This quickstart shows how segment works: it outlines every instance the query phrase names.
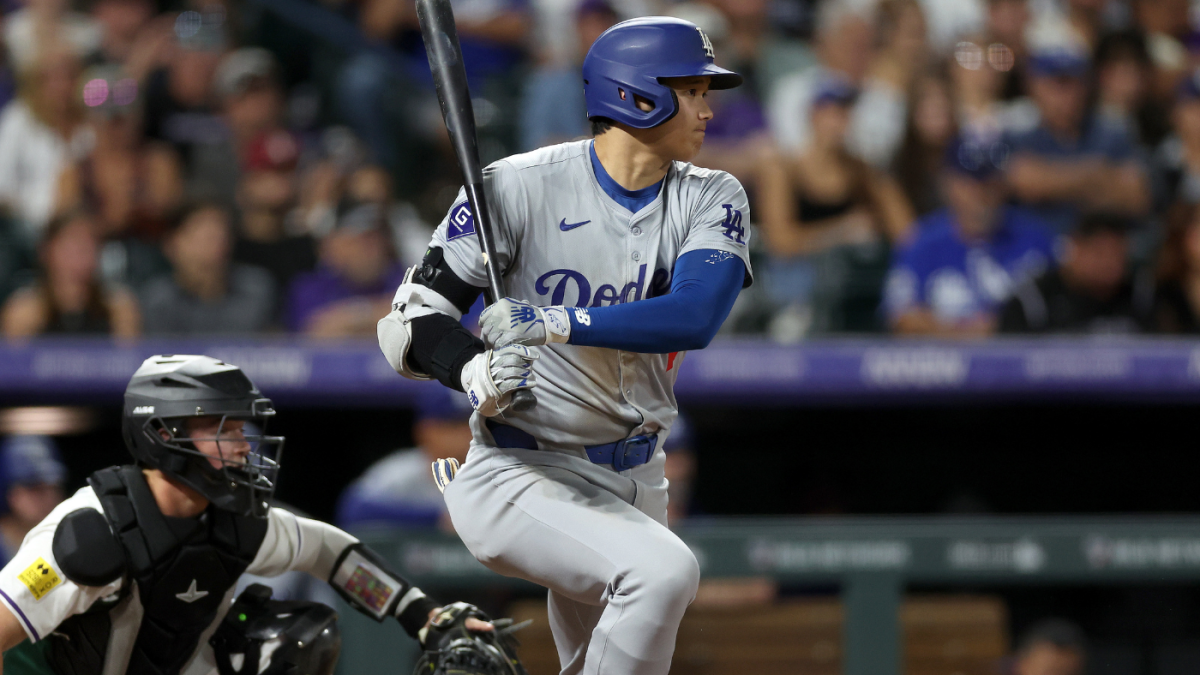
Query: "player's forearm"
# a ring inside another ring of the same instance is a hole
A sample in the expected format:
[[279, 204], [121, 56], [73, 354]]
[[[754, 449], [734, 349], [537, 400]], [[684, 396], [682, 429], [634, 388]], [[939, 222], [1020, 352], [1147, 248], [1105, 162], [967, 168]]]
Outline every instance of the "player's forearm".
[[706, 250], [687, 253], [677, 261], [673, 285], [670, 294], [635, 302], [587, 309], [585, 313], [569, 312], [571, 323], [570, 344], [609, 348], [641, 353], [664, 353], [702, 349], [709, 344], [727, 317], [741, 289], [746, 267], [739, 258], [728, 253]]
[[486, 350], [483, 343], [463, 327], [458, 320], [443, 314], [433, 314], [412, 320], [412, 344], [407, 356], [410, 366], [416, 371], [430, 375], [452, 389], [463, 391], [460, 376], [463, 366], [476, 355]]

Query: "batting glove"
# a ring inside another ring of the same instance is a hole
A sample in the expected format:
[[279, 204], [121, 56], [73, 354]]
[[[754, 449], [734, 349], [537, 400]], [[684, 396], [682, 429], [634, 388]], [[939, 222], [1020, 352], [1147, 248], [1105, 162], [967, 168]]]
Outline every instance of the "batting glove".
[[531, 364], [537, 357], [536, 353], [523, 345], [512, 345], [480, 353], [465, 364], [461, 372], [460, 381], [474, 409], [486, 417], [494, 416], [502, 412], [512, 401], [512, 392], [519, 389], [532, 389], [536, 383]]
[[433, 462], [431, 467], [435, 483], [441, 493], [446, 487], [453, 479], [460, 467], [458, 460], [454, 458], [439, 458]]
[[538, 346], [554, 343], [567, 343], [570, 336], [571, 326], [566, 308], [562, 306], [540, 307], [506, 297], [488, 307], [481, 315], [479, 321], [484, 342], [489, 346], [502, 347], [513, 344]]

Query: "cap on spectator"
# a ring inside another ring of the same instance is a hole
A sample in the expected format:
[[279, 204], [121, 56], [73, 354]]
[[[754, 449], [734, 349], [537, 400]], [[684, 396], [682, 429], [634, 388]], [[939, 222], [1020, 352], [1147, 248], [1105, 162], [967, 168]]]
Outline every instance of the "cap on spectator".
[[334, 232], [340, 232], [363, 233], [383, 229], [387, 226], [385, 210], [373, 202], [366, 202], [354, 200], [344, 200], [338, 205], [336, 219], [334, 225]]
[[1085, 238], [1100, 234], [1110, 233], [1123, 235], [1128, 234], [1133, 227], [1133, 223], [1129, 218], [1104, 212], [1094, 212], [1085, 214], [1081, 217], [1072, 233], [1074, 236]]
[[457, 395], [446, 387], [425, 387], [418, 399], [415, 413], [416, 421], [465, 422], [469, 420], [473, 410], [465, 396]]
[[948, 145], [945, 158], [945, 169], [981, 181], [987, 180], [1003, 172], [1006, 167], [1010, 152], [1009, 145], [998, 139], [977, 139], [966, 136], [959, 136]]
[[13, 435], [0, 442], [0, 488], [6, 491], [15, 485], [60, 484], [65, 480], [66, 470], [56, 445], [51, 437], [38, 435]]
[[663, 446], [664, 452], [668, 453], [691, 448], [692, 442], [692, 436], [690, 427], [690, 423], [684, 415], [680, 413], [671, 428], [669, 436]]
[[229, 98], [243, 94], [256, 84], [266, 81], [272, 81], [276, 72], [276, 63], [272, 54], [264, 48], [255, 47], [237, 49], [225, 56], [220, 63], [214, 76], [215, 92], [222, 98]]
[[242, 166], [245, 171], [287, 171], [295, 168], [299, 157], [299, 144], [296, 138], [289, 132], [282, 130], [272, 130], [261, 134], [255, 138], [247, 145], [242, 157]]
[[828, 74], [821, 77], [816, 86], [814, 92], [812, 106], [816, 107], [824, 104], [849, 105], [855, 101], [860, 91], [848, 80], [840, 75]]
[[1078, 78], [1086, 75], [1090, 66], [1090, 59], [1085, 52], [1067, 45], [1055, 45], [1036, 49], [1031, 55], [1029, 61], [1029, 70], [1032, 75], [1044, 77], [1067, 77]]

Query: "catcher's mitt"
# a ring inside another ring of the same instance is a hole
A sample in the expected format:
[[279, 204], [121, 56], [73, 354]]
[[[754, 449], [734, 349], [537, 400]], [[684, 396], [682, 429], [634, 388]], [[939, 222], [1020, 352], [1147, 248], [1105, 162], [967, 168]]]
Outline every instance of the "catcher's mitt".
[[464, 624], [468, 618], [491, 621], [479, 608], [463, 602], [457, 602], [442, 608], [421, 635], [421, 644], [425, 650], [417, 664], [415, 675], [528, 675], [515, 653], [516, 642], [511, 633], [527, 624], [513, 625], [511, 618], [492, 621], [495, 630], [486, 632], [468, 631]]

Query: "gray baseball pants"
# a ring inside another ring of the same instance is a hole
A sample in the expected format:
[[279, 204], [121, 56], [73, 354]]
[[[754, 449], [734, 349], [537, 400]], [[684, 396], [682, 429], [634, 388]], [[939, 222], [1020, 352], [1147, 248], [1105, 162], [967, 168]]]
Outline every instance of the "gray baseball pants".
[[493, 571], [548, 587], [549, 618], [564, 675], [667, 675], [680, 621], [696, 593], [700, 570], [692, 551], [666, 527], [667, 482], [663, 473], [665, 456], [660, 448], [648, 464], [620, 473], [581, 458], [555, 452], [475, 446], [444, 494], [453, 525], [472, 554]]

